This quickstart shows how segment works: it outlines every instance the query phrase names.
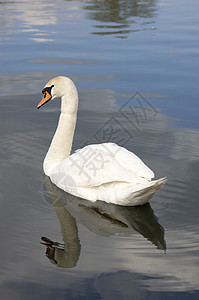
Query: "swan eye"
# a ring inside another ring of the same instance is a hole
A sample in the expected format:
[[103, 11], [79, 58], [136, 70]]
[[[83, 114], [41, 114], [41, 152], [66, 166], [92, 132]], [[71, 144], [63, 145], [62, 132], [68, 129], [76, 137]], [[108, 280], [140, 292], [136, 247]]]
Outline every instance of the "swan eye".
[[49, 87], [45, 87], [42, 91], [42, 93], [44, 94], [44, 98], [47, 91], [51, 96], [51, 91], [54, 86], [55, 85], [53, 85]]

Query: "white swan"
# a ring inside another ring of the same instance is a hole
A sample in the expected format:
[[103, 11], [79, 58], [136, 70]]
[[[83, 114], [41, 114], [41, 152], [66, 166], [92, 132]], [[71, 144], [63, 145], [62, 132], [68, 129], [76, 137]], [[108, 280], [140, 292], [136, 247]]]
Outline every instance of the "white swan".
[[147, 202], [156, 190], [165, 182], [165, 178], [151, 181], [155, 174], [141, 160], [141, 159], [131, 152], [113, 143], [93, 144], [76, 151], [74, 154], [70, 155], [76, 123], [77, 110], [78, 106], [78, 95], [77, 90], [72, 80], [67, 77], [59, 76], [49, 81], [41, 92], [45, 95], [36, 108], [39, 108], [53, 98], [61, 97], [61, 112], [57, 128], [46, 156], [43, 165], [44, 173], [50, 177], [51, 181], [61, 189], [73, 195], [93, 201], [100, 200], [110, 203], [127, 206], [136, 205], [141, 205]]

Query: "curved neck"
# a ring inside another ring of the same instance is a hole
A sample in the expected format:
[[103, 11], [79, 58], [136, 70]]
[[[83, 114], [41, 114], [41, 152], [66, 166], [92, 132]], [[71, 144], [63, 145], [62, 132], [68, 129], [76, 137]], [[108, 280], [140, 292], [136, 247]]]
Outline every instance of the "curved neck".
[[[61, 112], [59, 119], [58, 125], [50, 146], [48, 151], [44, 160], [43, 169], [44, 167], [44, 173], [49, 176], [53, 168], [55, 167], [70, 155], [76, 123], [77, 113], [78, 99], [77, 92], [75, 96], [74, 91], [73, 90], [72, 99], [68, 98], [69, 94], [62, 97]], [[70, 101], [67, 100], [70, 99]]]

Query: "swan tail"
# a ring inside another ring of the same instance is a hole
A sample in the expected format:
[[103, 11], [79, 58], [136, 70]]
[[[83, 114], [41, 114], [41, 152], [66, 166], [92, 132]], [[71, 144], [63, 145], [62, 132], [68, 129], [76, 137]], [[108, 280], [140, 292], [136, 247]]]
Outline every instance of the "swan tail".
[[118, 195], [117, 204], [125, 206], [133, 206], [142, 205], [148, 202], [156, 191], [167, 181], [166, 177], [165, 177], [157, 180], [155, 180], [139, 185], [136, 187], [130, 187], [126, 189], [125, 194], [125, 196], [123, 192], [123, 197], [120, 197], [120, 195]]

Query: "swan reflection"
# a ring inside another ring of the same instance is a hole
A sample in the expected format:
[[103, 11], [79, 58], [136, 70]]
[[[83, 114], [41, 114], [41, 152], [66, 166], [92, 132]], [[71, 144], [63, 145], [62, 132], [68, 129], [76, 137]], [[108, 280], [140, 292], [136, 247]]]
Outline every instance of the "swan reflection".
[[78, 233], [77, 222], [80, 223], [91, 231], [99, 235], [106, 236], [110, 236], [115, 234], [119, 234], [129, 236], [133, 233], [139, 233], [157, 247], [157, 249], [166, 251], [166, 243], [164, 237], [164, 228], [159, 223], [149, 203], [142, 206], [124, 207], [100, 201], [92, 202], [77, 197], [67, 193], [60, 189], [52, 183], [49, 177], [45, 176], [44, 183], [45, 183], [43, 193], [45, 200], [54, 207], [60, 223], [64, 243], [55, 242], [46, 237], [42, 237], [42, 242], [46, 247], [46, 255], [52, 263], [59, 267], [67, 268], [71, 268], [75, 267], [79, 259], [81, 247]]

